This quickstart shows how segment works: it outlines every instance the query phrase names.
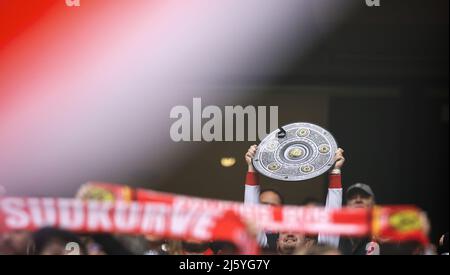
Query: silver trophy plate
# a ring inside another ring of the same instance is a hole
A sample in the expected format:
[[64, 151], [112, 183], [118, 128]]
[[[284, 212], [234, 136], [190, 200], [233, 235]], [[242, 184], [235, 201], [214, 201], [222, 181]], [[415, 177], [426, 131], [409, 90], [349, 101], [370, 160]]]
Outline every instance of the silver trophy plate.
[[331, 134], [326, 130], [319, 126], [309, 123], [293, 123], [282, 127], [272, 132], [266, 137], [260, 143], [253, 159], [253, 165], [258, 172], [268, 177], [284, 181], [300, 181], [310, 179], [318, 176], [329, 170], [334, 165], [334, 156], [337, 149], [337, 143]]

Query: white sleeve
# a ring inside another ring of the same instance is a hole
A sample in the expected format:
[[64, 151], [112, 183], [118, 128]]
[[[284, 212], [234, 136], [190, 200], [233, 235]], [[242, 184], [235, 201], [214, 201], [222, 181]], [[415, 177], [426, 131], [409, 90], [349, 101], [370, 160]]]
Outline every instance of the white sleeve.
[[[259, 204], [260, 185], [251, 185], [245, 184], [244, 204]], [[257, 236], [257, 240], [258, 244], [262, 247], [266, 247], [268, 246], [267, 237], [265, 233], [266, 232], [259, 232]]]
[[[343, 192], [342, 188], [328, 188], [328, 191], [326, 200], [325, 209], [332, 209], [341, 208], [342, 206], [342, 196]], [[322, 244], [326, 244], [332, 246], [336, 248], [339, 246], [339, 239], [340, 239], [339, 235], [331, 235], [319, 234], [318, 237], [318, 243]]]
[[260, 185], [251, 185], [245, 184], [244, 205], [245, 204], [259, 204]]

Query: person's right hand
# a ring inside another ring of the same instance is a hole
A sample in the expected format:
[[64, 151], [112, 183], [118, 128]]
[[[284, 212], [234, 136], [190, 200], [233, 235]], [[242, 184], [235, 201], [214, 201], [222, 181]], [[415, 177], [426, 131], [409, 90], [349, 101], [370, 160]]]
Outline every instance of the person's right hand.
[[245, 159], [247, 163], [248, 167], [248, 172], [256, 172], [252, 164], [252, 160], [256, 154], [257, 146], [256, 144], [250, 147], [245, 155]]

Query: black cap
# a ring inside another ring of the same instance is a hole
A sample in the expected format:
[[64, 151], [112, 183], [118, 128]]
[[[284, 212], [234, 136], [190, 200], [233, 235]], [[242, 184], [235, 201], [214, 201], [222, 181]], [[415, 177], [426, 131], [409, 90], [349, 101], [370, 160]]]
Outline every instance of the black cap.
[[369, 185], [362, 183], [355, 183], [348, 188], [346, 192], [346, 197], [348, 198], [350, 194], [356, 191], [361, 191], [375, 198], [375, 197], [374, 193]]

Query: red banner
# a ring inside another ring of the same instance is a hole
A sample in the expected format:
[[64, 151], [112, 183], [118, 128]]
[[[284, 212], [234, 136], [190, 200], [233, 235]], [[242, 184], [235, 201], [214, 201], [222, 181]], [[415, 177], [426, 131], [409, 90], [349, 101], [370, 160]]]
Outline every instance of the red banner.
[[362, 209], [344, 208], [331, 210], [317, 207], [302, 207], [290, 206], [278, 207], [190, 197], [139, 189], [134, 191], [130, 188], [101, 183], [84, 185], [77, 199], [49, 198], [14, 198], [10, 197], [0, 198], [0, 232], [11, 230], [34, 230], [46, 226], [58, 227], [76, 232], [92, 233], [96, 232], [151, 235], [174, 239], [206, 241], [220, 240], [232, 242], [242, 254], [257, 254], [258, 248], [255, 239], [256, 232], [250, 234], [247, 224], [255, 225], [258, 230], [274, 232], [291, 232], [307, 234], [329, 234], [353, 236], [368, 236], [396, 241], [416, 240], [426, 244], [427, 240], [420, 210], [412, 206], [375, 207], [371, 209]]
[[46, 226], [56, 227], [79, 233], [103, 233], [151, 235], [165, 238], [186, 240], [209, 241], [227, 241], [233, 243], [241, 254], [257, 254], [258, 248], [255, 238], [249, 232], [245, 224], [238, 215], [231, 211], [200, 211], [185, 209], [175, 209], [162, 203], [126, 202], [122, 201], [110, 202], [92, 200], [86, 201], [75, 199], [49, 198], [14, 198], [6, 197], [0, 199], [0, 232], [15, 230], [26, 230], [33, 231]]
[[[128, 200], [132, 199], [145, 202], [159, 202], [181, 208], [196, 209], [200, 211], [207, 209], [227, 209], [233, 211], [261, 229], [273, 232], [286, 231], [315, 234], [319, 233], [356, 236], [369, 235], [375, 238], [381, 238], [396, 241], [416, 240], [425, 243], [429, 242], [425, 233], [426, 223], [421, 215], [421, 210], [413, 206], [395, 206], [375, 207], [371, 209], [341, 209], [337, 211], [327, 212], [320, 208], [308, 208], [308, 211], [301, 207], [286, 206], [282, 208], [275, 208], [270, 206], [260, 205], [243, 205], [242, 203], [198, 198], [176, 195], [144, 189], [137, 189], [129, 191], [130, 187], [124, 186], [126, 192], [118, 192], [120, 185], [93, 182], [85, 185], [85, 189], [102, 187], [106, 193], [120, 194], [115, 199]], [[121, 194], [130, 194], [125, 197]]]

